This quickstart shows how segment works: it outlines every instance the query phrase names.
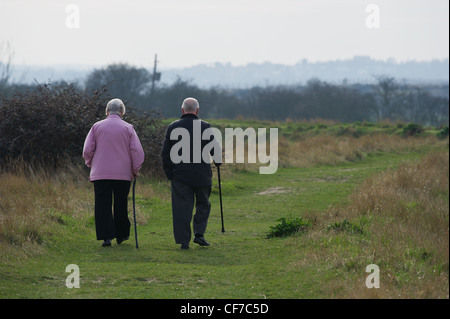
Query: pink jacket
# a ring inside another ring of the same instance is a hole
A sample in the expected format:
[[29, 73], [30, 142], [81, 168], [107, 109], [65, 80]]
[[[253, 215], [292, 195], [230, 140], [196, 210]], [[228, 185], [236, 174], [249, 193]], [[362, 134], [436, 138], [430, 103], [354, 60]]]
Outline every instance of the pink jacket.
[[111, 114], [105, 119], [94, 124], [88, 134], [85, 141], [83, 151], [83, 157], [87, 166], [91, 168], [89, 181], [108, 179], [111, 180], [125, 180], [132, 181], [133, 175], [137, 175], [141, 167], [144, 160], [144, 151], [137, 135], [132, 125], [124, 121], [117, 114]]

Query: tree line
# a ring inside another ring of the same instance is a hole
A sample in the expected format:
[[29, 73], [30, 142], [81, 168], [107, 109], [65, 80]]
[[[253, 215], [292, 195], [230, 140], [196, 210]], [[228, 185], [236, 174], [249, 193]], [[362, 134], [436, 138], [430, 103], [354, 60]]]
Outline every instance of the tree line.
[[[375, 76], [375, 84], [333, 84], [313, 78], [303, 85], [255, 87], [243, 89], [226, 89], [221, 87], [201, 88], [188, 80], [179, 78], [171, 84], [157, 84], [152, 93], [150, 89], [152, 85], [152, 75], [147, 69], [135, 67], [127, 64], [113, 64], [92, 71], [87, 78], [76, 86], [78, 91], [90, 94], [106, 90], [109, 96], [122, 98], [126, 104], [145, 111], [156, 110], [167, 118], [179, 117], [181, 103], [185, 97], [191, 96], [199, 99], [202, 118], [249, 118], [265, 120], [299, 120], [322, 119], [339, 121], [345, 123], [359, 121], [379, 122], [388, 120], [393, 121], [410, 122], [438, 127], [449, 124], [449, 96], [434, 94], [430, 91], [429, 86], [402, 83], [390, 76]], [[4, 96], [28, 89], [27, 85], [10, 84], [2, 88]], [[448, 92], [448, 83], [440, 90]]]

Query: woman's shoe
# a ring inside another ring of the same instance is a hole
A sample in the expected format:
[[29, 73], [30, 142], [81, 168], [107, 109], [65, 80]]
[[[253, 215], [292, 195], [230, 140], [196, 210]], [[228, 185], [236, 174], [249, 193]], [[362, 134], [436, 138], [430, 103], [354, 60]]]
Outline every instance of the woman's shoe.
[[111, 240], [109, 239], [108, 239], [104, 240], [104, 242], [102, 243], [102, 247], [110, 247], [111, 245]]

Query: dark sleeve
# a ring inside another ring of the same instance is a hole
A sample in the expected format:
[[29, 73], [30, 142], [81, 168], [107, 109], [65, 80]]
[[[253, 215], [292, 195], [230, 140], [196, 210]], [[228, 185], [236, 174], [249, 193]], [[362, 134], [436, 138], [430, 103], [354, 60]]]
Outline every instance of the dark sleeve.
[[[215, 138], [214, 136], [211, 136], [209, 141], [207, 142], [210, 143], [214, 143], [214, 147], [211, 149], [210, 154], [216, 167], [220, 166], [222, 163], [222, 150], [219, 143]], [[215, 156], [214, 157], [216, 148], [218, 151], [217, 157], [220, 159], [216, 161], [214, 160]], [[206, 128], [211, 128], [211, 124], [207, 123]]]
[[170, 158], [171, 143], [170, 139], [171, 127], [170, 124], [166, 131], [165, 138], [161, 154], [163, 169], [168, 179], [171, 180], [173, 176], [172, 167], [172, 162]]

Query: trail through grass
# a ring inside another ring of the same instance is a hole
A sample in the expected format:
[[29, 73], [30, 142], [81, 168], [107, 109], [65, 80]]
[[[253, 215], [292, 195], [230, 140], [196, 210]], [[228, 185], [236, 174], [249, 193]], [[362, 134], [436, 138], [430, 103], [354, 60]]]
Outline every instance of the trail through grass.
[[[419, 279], [406, 269], [402, 273], [394, 274], [390, 270], [399, 268], [386, 262], [381, 265], [382, 284], [392, 281], [386, 275], [397, 276], [397, 283], [385, 290], [371, 291], [365, 288], [366, 265], [384, 260], [378, 256], [366, 251], [374, 239], [370, 234], [355, 235], [344, 232], [330, 232], [326, 226], [341, 218], [337, 212], [350, 203], [350, 196], [363, 181], [380, 172], [396, 168], [404, 161], [417, 161], [424, 155], [417, 151], [403, 154], [382, 153], [368, 157], [361, 161], [330, 166], [317, 166], [305, 168], [280, 168], [274, 175], [261, 175], [248, 171], [236, 171], [224, 165], [221, 171], [225, 225], [226, 233], [221, 233], [217, 177], [213, 175], [212, 210], [205, 238], [212, 244], [208, 247], [199, 247], [191, 242], [191, 249], [182, 252], [173, 240], [169, 183], [139, 180], [137, 187], [138, 227], [139, 249], [135, 249], [133, 228], [130, 240], [118, 245], [114, 242], [112, 248], [102, 248], [95, 238], [93, 219], [93, 189], [82, 190], [89, 202], [84, 218], [72, 218], [66, 214], [58, 215], [60, 227], [43, 237], [41, 244], [31, 244], [27, 254], [3, 253], [0, 259], [0, 297], [5, 298], [257, 298], [404, 297], [433, 297], [448, 298], [448, 248], [447, 262], [433, 268], [440, 274], [432, 275], [426, 256], [433, 253], [411, 244], [410, 256], [416, 254], [418, 258], [407, 258], [411, 261], [422, 260], [424, 265], [419, 271], [437, 287], [435, 293], [420, 285]], [[300, 216], [313, 222], [312, 229], [305, 235], [295, 235], [291, 237], [266, 239], [265, 235], [280, 217], [295, 218]], [[68, 274], [64, 271], [69, 263], [80, 266], [80, 289], [68, 289], [65, 284]], [[380, 217], [371, 216], [350, 221], [365, 225]], [[403, 289], [409, 285], [427, 290]], [[33, 246], [40, 251], [33, 254]], [[130, 221], [132, 216], [130, 200]]]

